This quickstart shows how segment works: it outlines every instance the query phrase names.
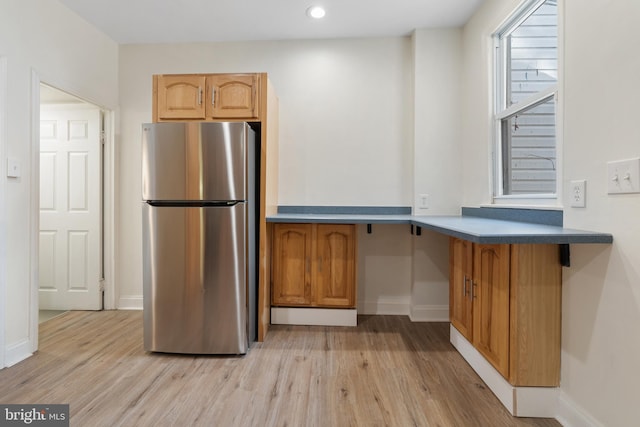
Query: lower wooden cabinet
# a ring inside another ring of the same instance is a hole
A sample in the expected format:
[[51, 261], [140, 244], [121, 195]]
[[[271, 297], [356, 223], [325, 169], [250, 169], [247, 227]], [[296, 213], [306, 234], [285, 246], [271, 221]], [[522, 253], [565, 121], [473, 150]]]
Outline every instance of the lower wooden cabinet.
[[559, 385], [560, 363], [561, 297], [561, 269], [558, 246], [551, 244], [500, 244], [496, 245], [476, 244], [456, 238], [450, 238], [450, 317], [452, 325], [514, 386], [555, 386]]
[[278, 223], [273, 226], [271, 279], [272, 293], [272, 306], [304, 307], [328, 307], [351, 308], [355, 307], [356, 289], [356, 239], [355, 224], [300, 224]]

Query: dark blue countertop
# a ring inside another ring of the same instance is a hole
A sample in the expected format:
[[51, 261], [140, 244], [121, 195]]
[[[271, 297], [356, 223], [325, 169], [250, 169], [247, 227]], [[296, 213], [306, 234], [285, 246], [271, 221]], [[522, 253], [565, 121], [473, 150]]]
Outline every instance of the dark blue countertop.
[[[335, 223], [358, 224], [409, 224], [447, 235], [464, 239], [477, 243], [495, 244], [502, 243], [541, 243], [562, 244], [585, 243], [612, 243], [613, 238], [612, 234], [564, 228], [560, 225], [552, 225], [512, 220], [486, 218], [486, 210], [482, 208], [483, 216], [475, 216], [472, 209], [469, 215], [455, 216], [419, 216], [395, 212], [407, 212], [398, 208], [377, 210], [373, 212], [365, 210], [361, 213], [353, 213], [359, 210], [351, 210], [343, 208], [339, 211], [352, 213], [329, 213], [331, 209], [323, 209], [324, 213], [314, 213], [313, 207], [304, 207], [303, 213], [297, 213], [296, 209], [282, 209], [275, 215], [267, 216], [266, 221], [273, 223]], [[558, 224], [556, 217], [551, 223]]]

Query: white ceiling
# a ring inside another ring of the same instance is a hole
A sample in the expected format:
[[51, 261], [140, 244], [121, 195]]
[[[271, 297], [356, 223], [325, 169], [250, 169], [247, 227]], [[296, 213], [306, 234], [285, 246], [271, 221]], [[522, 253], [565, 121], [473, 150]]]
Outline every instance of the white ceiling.
[[[413, 29], [462, 26], [483, 0], [225, 0], [58, 0], [120, 44], [235, 41], [394, 36], [408, 35]], [[317, 4], [324, 6], [327, 13], [324, 19], [317, 21], [306, 16], [305, 12], [308, 7]]]

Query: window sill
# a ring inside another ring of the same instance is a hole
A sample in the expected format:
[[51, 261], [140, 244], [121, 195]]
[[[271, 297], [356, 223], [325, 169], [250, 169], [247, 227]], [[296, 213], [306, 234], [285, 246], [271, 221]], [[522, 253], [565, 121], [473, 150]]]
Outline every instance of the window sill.
[[483, 207], [508, 208], [521, 208], [532, 209], [555, 210], [563, 210], [563, 206], [559, 202], [557, 195], [542, 194], [540, 195], [527, 195], [519, 196], [515, 195], [509, 196], [495, 196], [493, 199], [493, 203], [480, 205]]

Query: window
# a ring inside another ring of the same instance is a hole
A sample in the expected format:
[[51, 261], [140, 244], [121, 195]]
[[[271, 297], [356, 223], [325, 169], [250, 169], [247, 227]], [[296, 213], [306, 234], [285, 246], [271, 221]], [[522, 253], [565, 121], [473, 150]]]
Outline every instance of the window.
[[504, 196], [555, 197], [558, 179], [557, 170], [556, 105], [558, 70], [558, 25], [557, 0], [528, 0], [494, 36], [496, 44], [495, 72], [495, 127], [496, 131], [495, 196]]

